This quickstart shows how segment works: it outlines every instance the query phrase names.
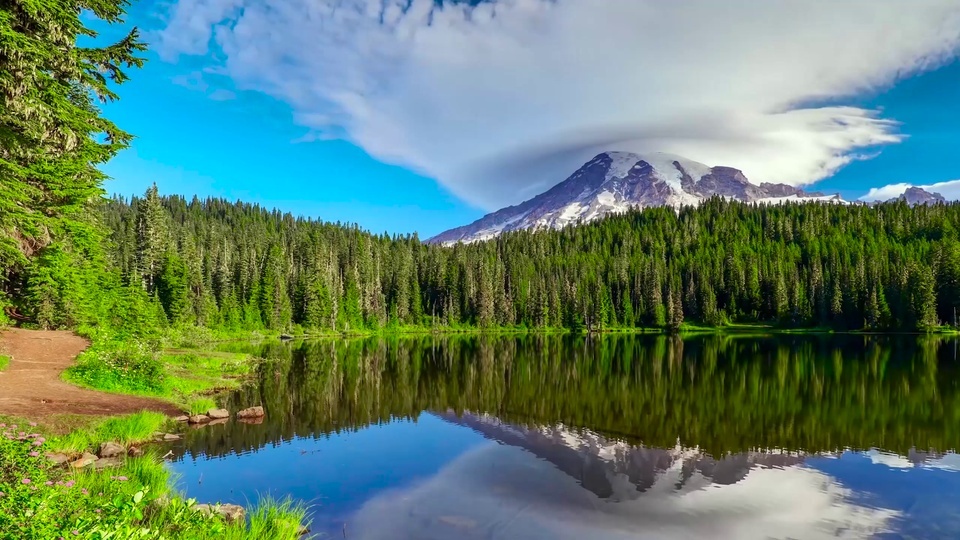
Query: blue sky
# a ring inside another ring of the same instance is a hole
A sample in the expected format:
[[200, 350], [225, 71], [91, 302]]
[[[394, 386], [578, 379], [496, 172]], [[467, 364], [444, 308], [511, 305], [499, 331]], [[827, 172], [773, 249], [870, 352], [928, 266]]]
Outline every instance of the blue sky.
[[[147, 65], [120, 89], [121, 101], [105, 106], [105, 114], [138, 137], [131, 147], [105, 166], [109, 193], [138, 194], [155, 181], [162, 192], [241, 199], [324, 220], [354, 222], [375, 232], [434, 234], [472, 221], [490, 210], [522, 200], [559, 181], [606, 139], [605, 126], [636, 128], [638, 142], [613, 141], [744, 169], [752, 179], [782, 180], [854, 199], [877, 187], [902, 183], [923, 185], [960, 179], [960, 105], [955, 97], [960, 85], [956, 27], [943, 23], [939, 33], [931, 26], [960, 10], [947, 0], [939, 11], [916, 16], [908, 1], [894, 0], [876, 14], [876, 24], [857, 21], [855, 11], [824, 14], [830, 19], [801, 21], [777, 12], [758, 15], [758, 29], [732, 28], [740, 34], [757, 35], [770, 26], [784, 26], [761, 43], [732, 44], [728, 50], [685, 49], [655, 41], [657, 53], [644, 56], [651, 43], [639, 41], [611, 49], [602, 37], [617, 30], [608, 22], [576, 31], [580, 48], [562, 51], [549, 38], [552, 32], [569, 42], [571, 25], [583, 23], [575, 0], [546, 12], [541, 0], [517, 0], [526, 10], [501, 8], [496, 17], [449, 8], [441, 13], [414, 13], [427, 0], [415, 0], [409, 12], [380, 13], [378, 21], [313, 12], [329, 0], [297, 0], [269, 9], [259, 0], [180, 0], [169, 5], [146, 0], [134, 4], [127, 21], [143, 28], [152, 47]], [[718, 17], [704, 0], [688, 0], [686, 11], [659, 10], [659, 18], [682, 17], [695, 38], [698, 11], [708, 26]], [[553, 156], [560, 148], [564, 159], [528, 177], [515, 165], [517, 155]], [[858, 49], [848, 53], [815, 46], [823, 39], [817, 32], [843, 32]], [[692, 89], [686, 78], [691, 70], [729, 84]], [[835, 158], [853, 154], [878, 154], [841, 167]], [[737, 60], [759, 48], [774, 50], [752, 59], [755, 70]], [[625, 19], [616, 9], [641, 9], [646, 2], [609, 9], [610, 21]], [[890, 35], [885, 15], [898, 22], [902, 35]], [[464, 19], [485, 30], [482, 34], [463, 30]], [[640, 77], [620, 67], [635, 58]], [[778, 35], [796, 35], [797, 52]], [[802, 114], [777, 114], [805, 102]], [[768, 77], [772, 65], [781, 70], [785, 61], [792, 69]], [[885, 48], [871, 45], [877, 35], [885, 35]], [[391, 42], [406, 31], [415, 41]], [[577, 52], [596, 45], [596, 56]], [[676, 57], [690, 69], [676, 69]], [[705, 117], [716, 125], [707, 132]], [[618, 94], [611, 86], [631, 89]], [[359, 6], [373, 1], [349, 0]]]

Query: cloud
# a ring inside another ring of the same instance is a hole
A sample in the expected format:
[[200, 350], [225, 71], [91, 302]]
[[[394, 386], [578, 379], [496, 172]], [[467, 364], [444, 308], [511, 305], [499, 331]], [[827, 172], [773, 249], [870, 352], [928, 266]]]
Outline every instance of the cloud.
[[182, 55], [204, 55], [241, 89], [264, 92], [291, 105], [299, 124], [351, 140], [380, 160], [403, 165], [433, 177], [469, 202], [489, 209], [515, 203], [560, 180], [599, 150], [666, 151], [707, 163], [739, 167], [753, 180], [807, 184], [826, 176], [875, 146], [901, 141], [897, 123], [875, 111], [816, 103], [835, 103], [946, 62], [956, 55], [960, 38], [960, 5], [954, 0], [783, 0], [775, 2], [695, 0], [668, 2], [657, 0], [508, 0], [459, 2], [426, 0], [180, 0], [172, 8], [156, 45], [167, 60]]
[[893, 453], [871, 450], [863, 453], [872, 463], [886, 466], [891, 468], [900, 469], [909, 469], [916, 468], [937, 469], [955, 472], [960, 471], [960, 455], [953, 453], [949, 453], [939, 456], [923, 456], [913, 459]]
[[208, 96], [211, 99], [217, 101], [225, 101], [232, 100], [236, 98], [236, 94], [229, 90], [220, 88], [212, 91]]
[[666, 471], [652, 487], [631, 501], [616, 502], [600, 499], [551, 464], [515, 447], [491, 444], [465, 454], [419, 485], [377, 495], [356, 512], [346, 526], [358, 537], [373, 540], [381, 538], [503, 538], [560, 539], [589, 538], [603, 540], [638, 538], [680, 539], [753, 538], [867, 538], [887, 530], [899, 514], [891, 510], [857, 505], [853, 492], [824, 473], [806, 467], [754, 468], [739, 483], [712, 486], [707, 478], [686, 479], [705, 488], [677, 493], [675, 485], [688, 475], [701, 476], [698, 472], [685, 471], [681, 461]]
[[923, 185], [915, 185], [908, 183], [902, 183], [892, 184], [876, 188], [871, 188], [867, 194], [863, 196], [860, 200], [871, 202], [874, 201], [884, 201], [898, 197], [904, 193], [909, 187], [918, 187], [932, 193], [938, 193], [948, 200], [960, 200], [960, 180], [953, 180], [938, 183]]

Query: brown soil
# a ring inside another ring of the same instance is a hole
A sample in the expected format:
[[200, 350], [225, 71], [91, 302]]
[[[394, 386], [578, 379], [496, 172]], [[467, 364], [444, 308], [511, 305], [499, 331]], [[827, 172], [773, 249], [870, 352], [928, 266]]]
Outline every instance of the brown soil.
[[0, 332], [0, 353], [12, 357], [8, 368], [0, 372], [0, 414], [33, 419], [41, 419], [56, 415], [70, 414], [81, 415], [114, 415], [131, 413], [146, 409], [173, 415], [181, 414], [176, 406], [159, 400], [106, 393], [79, 388], [61, 380], [60, 375], [89, 344], [86, 340], [66, 331], [42, 331], [11, 328]]

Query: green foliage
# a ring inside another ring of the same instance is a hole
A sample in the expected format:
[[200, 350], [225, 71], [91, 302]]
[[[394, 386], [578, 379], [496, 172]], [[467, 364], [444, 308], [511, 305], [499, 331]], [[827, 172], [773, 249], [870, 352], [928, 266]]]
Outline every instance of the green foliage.
[[[49, 444], [32, 426], [0, 424], [0, 539], [43, 540], [74, 537], [97, 540], [140, 538], [154, 540], [229, 538], [239, 540], [265, 539], [292, 540], [297, 539], [301, 521], [305, 516], [304, 509], [287, 501], [277, 502], [266, 498], [253, 512], [249, 523], [228, 524], [218, 515], [197, 511], [194, 499], [185, 499], [169, 492], [169, 472], [156, 457], [128, 458], [120, 468], [97, 471], [87, 470], [74, 474], [63, 468], [55, 468], [42, 456]], [[103, 433], [119, 435], [112, 427]]]
[[10, 361], [10, 357], [5, 355], [0, 355], [0, 371], [2, 371], [6, 369], [9, 365]]
[[92, 346], [79, 355], [77, 362], [65, 372], [65, 377], [70, 381], [80, 385], [107, 391], [147, 395], [164, 395], [168, 387], [167, 377], [158, 354], [144, 342], [135, 340], [111, 340], [109, 341], [95, 341]]
[[62, 437], [57, 437], [51, 440], [50, 446], [60, 451], [81, 452], [94, 450], [100, 442], [111, 441], [126, 445], [148, 441], [153, 437], [154, 433], [161, 431], [170, 423], [170, 419], [163, 414], [149, 411], [143, 411], [127, 416], [109, 418], [90, 427], [76, 430]]
[[563, 425], [570, 429], [584, 428], [613, 439], [660, 448], [695, 447], [716, 456], [762, 449], [776, 449], [811, 453], [877, 448], [906, 455], [913, 447], [945, 452], [960, 447], [960, 368], [955, 361], [956, 339], [937, 336], [767, 335], [755, 329], [753, 335], [646, 336], [626, 335], [591, 336], [547, 335], [340, 339], [305, 341], [296, 345], [268, 344], [258, 353], [269, 360], [262, 366], [260, 385], [247, 385], [223, 403], [231, 411], [255, 402], [268, 410], [265, 422], [257, 431], [233, 423], [216, 432], [193, 431], [185, 442], [189, 451], [242, 452], [281, 440], [354, 430], [400, 418], [416, 419], [425, 411], [441, 415], [457, 412], [487, 413], [509, 423], [534, 427]]
[[[142, 245], [167, 242], [150, 250], [167, 254], [161, 298], [169, 316], [219, 329], [288, 331], [297, 324], [312, 331], [354, 334], [421, 327], [434, 329], [563, 328], [577, 332], [631, 328], [681, 329], [685, 322], [714, 326], [742, 323], [765, 323], [785, 328], [828, 327], [839, 330], [938, 330], [941, 321], [953, 323], [960, 304], [960, 248], [956, 236], [960, 205], [910, 206], [900, 203], [872, 207], [818, 204], [754, 206], [716, 199], [678, 213], [664, 208], [646, 209], [559, 231], [513, 232], [487, 242], [449, 247], [422, 244], [415, 236], [376, 236], [352, 227], [301, 219], [242, 203], [158, 196], [152, 189], [143, 199], [113, 199], [103, 210], [114, 235], [113, 258], [129, 283], [145, 265]], [[149, 210], [152, 221], [163, 223], [164, 234], [149, 240], [137, 226]]]
[[207, 398], [197, 398], [192, 400], [188, 403], [187, 412], [191, 415], [204, 414], [212, 409], [217, 408], [217, 404], [213, 399]]
[[105, 175], [97, 168], [128, 143], [131, 137], [103, 117], [95, 103], [117, 98], [109, 86], [127, 81], [123, 68], [142, 65], [136, 54], [143, 50], [136, 28], [117, 43], [102, 47], [78, 47], [78, 38], [94, 38], [96, 34], [80, 16], [82, 10], [108, 23], [119, 23], [127, 3], [121, 0], [50, 2], [28, 0], [4, 4], [0, 9], [0, 90], [3, 101], [0, 114], [0, 227], [0, 288], [43, 326], [74, 325], [83, 313], [85, 287], [76, 287], [83, 265], [72, 267], [72, 263], [88, 259], [101, 245], [88, 202], [101, 195], [101, 183]]

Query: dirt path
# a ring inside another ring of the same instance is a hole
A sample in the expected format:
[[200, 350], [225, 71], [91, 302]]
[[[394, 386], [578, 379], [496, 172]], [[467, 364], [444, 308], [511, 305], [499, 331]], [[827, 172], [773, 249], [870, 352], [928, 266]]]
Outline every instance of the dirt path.
[[59, 414], [104, 415], [126, 414], [148, 409], [172, 415], [181, 414], [177, 407], [158, 400], [104, 393], [79, 388], [61, 380], [60, 375], [89, 344], [86, 340], [66, 331], [48, 331], [26, 330], [14, 328], [0, 331], [0, 353], [12, 357], [8, 368], [0, 372], [0, 414], [35, 419], [39, 419]]

